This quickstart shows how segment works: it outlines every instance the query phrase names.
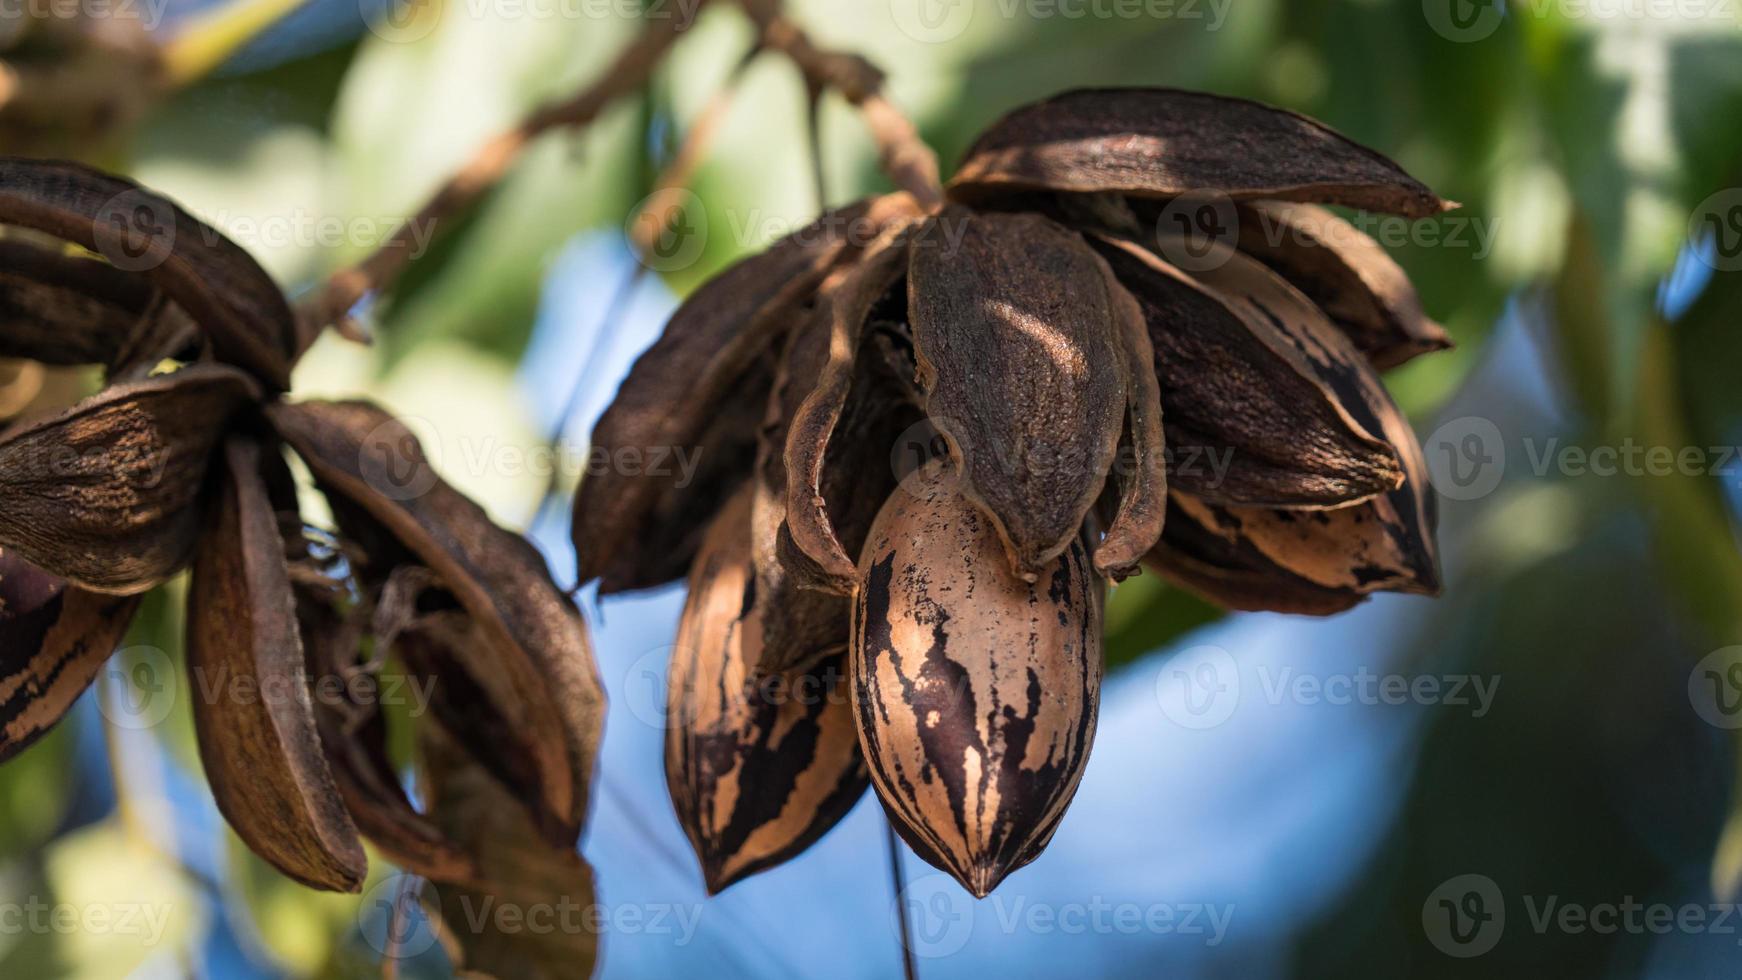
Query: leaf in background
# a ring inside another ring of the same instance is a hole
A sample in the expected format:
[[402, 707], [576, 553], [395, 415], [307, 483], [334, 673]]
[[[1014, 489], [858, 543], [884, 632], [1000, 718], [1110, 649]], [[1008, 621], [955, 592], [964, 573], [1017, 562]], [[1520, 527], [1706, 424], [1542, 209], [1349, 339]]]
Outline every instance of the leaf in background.
[[[567, 93], [593, 75], [636, 26], [626, 18], [511, 16], [507, 9], [447, 0], [424, 37], [366, 37], [339, 96], [333, 126], [339, 176], [347, 190], [344, 213], [369, 217], [411, 215], [430, 192], [486, 140], [516, 123], [536, 105]], [[633, 197], [629, 166], [637, 139], [634, 114], [618, 106], [577, 138], [557, 133], [534, 145], [476, 212], [444, 227], [415, 229], [425, 245], [453, 232], [460, 237], [428, 256], [429, 266], [386, 300], [381, 333], [388, 339], [390, 360], [430, 336], [458, 337], [510, 360], [518, 355], [530, 333], [545, 267], [558, 248], [579, 230], [594, 226], [619, 227]], [[330, 263], [355, 261], [369, 250], [365, 241], [328, 255]]]
[[[1686, 242], [1691, 208], [1717, 188], [1702, 183], [1733, 165], [1742, 149], [1742, 133], [1731, 125], [1689, 140], [1685, 112], [1736, 104], [1742, 78], [1733, 66], [1742, 55], [1742, 40], [1719, 6], [1707, 20], [1674, 21], [1664, 17], [1593, 18], [1576, 21], [1549, 17], [1524, 19], [1542, 76], [1545, 120], [1563, 155], [1579, 223], [1574, 246], [1592, 250], [1580, 263], [1594, 265], [1601, 277], [1571, 279], [1573, 288], [1598, 291], [1581, 302], [1600, 306], [1578, 317], [1561, 316], [1563, 343], [1597, 347], [1574, 355], [1606, 376], [1584, 378], [1579, 388], [1590, 410], [1611, 423], [1631, 417], [1635, 409], [1637, 370], [1660, 286]], [[1684, 49], [1701, 53], [1699, 60], [1681, 60]], [[1562, 289], [1563, 300], [1581, 303]]]

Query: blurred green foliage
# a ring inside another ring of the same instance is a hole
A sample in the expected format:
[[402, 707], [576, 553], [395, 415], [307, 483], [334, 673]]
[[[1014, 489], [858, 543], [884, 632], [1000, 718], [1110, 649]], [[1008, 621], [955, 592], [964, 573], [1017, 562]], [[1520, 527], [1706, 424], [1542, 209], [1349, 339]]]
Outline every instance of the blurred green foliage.
[[[1717, 272], [1685, 314], [1666, 318], [1658, 300], [1702, 201], [1742, 180], [1742, 26], [1719, 12], [1701, 22], [1582, 18], [1549, 4], [1512, 4], [1489, 36], [1462, 42], [1440, 34], [1414, 0], [1240, 0], [1213, 31], [1205, 21], [980, 17], [949, 43], [924, 44], [897, 31], [884, 4], [793, 3], [820, 40], [860, 49], [889, 70], [893, 97], [911, 108], [948, 169], [980, 128], [1011, 107], [1073, 86], [1158, 84], [1252, 96], [1306, 112], [1391, 155], [1463, 209], [1444, 219], [1467, 232], [1461, 244], [1416, 237], [1394, 251], [1460, 350], [1413, 363], [1389, 380], [1411, 416], [1426, 424], [1484, 358], [1495, 325], [1510, 307], [1548, 352], [1549, 388], [1571, 412], [1566, 438], [1720, 447], [1742, 435], [1742, 272]], [[1466, 869], [1504, 869], [1507, 889], [1599, 902], [1624, 894], [1679, 900], [1706, 892], [1685, 870], [1715, 857], [1710, 885], [1729, 896], [1742, 876], [1742, 816], [1723, 826], [1737, 749], [1687, 710], [1686, 671], [1706, 651], [1742, 640], [1742, 561], [1720, 479], [1691, 477], [1609, 482], [1554, 477], [1512, 485], [1460, 518], [1463, 571], [1447, 598], [1420, 608], [1409, 658], [1424, 669], [1502, 675], [1508, 688], [1490, 720], [1449, 714], [1426, 721], [1400, 815], [1362, 878], [1297, 947], [1301, 975], [1463, 975], [1422, 938], [1419, 896]], [[597, 71], [634, 26], [607, 20], [475, 18], [456, 0], [425, 10], [429, 31], [408, 42], [373, 34], [263, 70], [222, 73], [172, 97], [137, 135], [128, 169], [209, 217], [296, 214], [390, 221], [408, 212], [483, 139]], [[753, 40], [730, 10], [710, 12], [643, 98], [620, 105], [581, 136], [547, 138], [471, 211], [434, 230], [431, 250], [372, 311], [382, 343], [374, 354], [322, 346], [303, 373], [324, 389], [383, 388], [426, 409], [473, 415], [489, 404], [485, 430], [533, 430], [508, 390], [508, 372], [525, 350], [552, 257], [582, 231], [618, 234], [664, 159]], [[708, 233], [697, 261], [665, 275], [680, 294], [815, 212], [804, 123], [806, 93], [789, 66], [764, 57], [747, 74], [691, 189]], [[0, 879], [13, 894], [112, 894], [131, 880], [186, 882], [120, 815], [74, 829], [73, 731], [66, 727], [0, 772]], [[260, 952], [294, 972], [369, 976], [369, 950], [356, 941], [354, 898], [320, 896], [284, 883], [233, 847], [234, 890], [253, 913]], [[1220, 612], [1144, 576], [1118, 588], [1108, 613], [1110, 662], [1127, 663], [1220, 617]], [[1548, 934], [1505, 944], [1482, 965], [1485, 975], [1629, 975], [1645, 962], [1642, 939]], [[858, 120], [832, 95], [823, 106], [820, 135], [830, 205], [886, 186]], [[0, 948], [0, 971], [10, 976], [117, 975], [144, 955], [52, 936]], [[370, 243], [245, 242], [294, 292], [361, 255]], [[537, 476], [465, 486], [493, 509], [526, 519], [543, 487]], [[174, 651], [178, 602], [154, 599], [134, 641]], [[198, 771], [185, 710], [157, 730], [164, 750]], [[121, 773], [123, 798], [154, 799], [148, 773]], [[444, 365], [440, 392], [427, 382], [430, 363]]]

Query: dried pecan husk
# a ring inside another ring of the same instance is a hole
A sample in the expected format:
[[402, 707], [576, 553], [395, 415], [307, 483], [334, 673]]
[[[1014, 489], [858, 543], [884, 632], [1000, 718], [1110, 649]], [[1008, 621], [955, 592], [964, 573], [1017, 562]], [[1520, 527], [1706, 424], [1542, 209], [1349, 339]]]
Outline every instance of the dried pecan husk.
[[876, 791], [895, 827], [919, 855], [983, 898], [1009, 873], [1035, 859], [1049, 842], [1081, 778], [1092, 742], [1100, 694], [1103, 587], [1081, 541], [1074, 541], [1032, 584], [1012, 574], [993, 522], [956, 489], [956, 477], [940, 462], [911, 474], [881, 511], [862, 556], [850, 659], [859, 733]]
[[750, 487], [744, 488], [716, 517], [697, 557], [669, 671], [665, 764], [668, 784], [680, 822], [697, 853], [710, 894], [798, 855], [834, 826], [862, 796], [868, 780], [848, 699], [842, 652], [797, 676], [758, 679], [752, 671], [764, 631], [757, 614], [757, 588], [750, 551]]

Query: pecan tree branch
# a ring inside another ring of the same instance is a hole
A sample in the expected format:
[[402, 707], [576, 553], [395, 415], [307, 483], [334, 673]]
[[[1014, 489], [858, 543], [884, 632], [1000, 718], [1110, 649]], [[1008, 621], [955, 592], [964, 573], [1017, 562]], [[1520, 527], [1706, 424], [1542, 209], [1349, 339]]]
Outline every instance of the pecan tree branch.
[[833, 88], [860, 110], [878, 147], [881, 167], [897, 185], [911, 194], [924, 208], [935, 208], [943, 203], [938, 161], [911, 121], [883, 95], [884, 72], [858, 54], [820, 49], [803, 30], [783, 14], [780, 0], [739, 0], [740, 7], [758, 25], [765, 45], [788, 56], [812, 84]]
[[679, 36], [693, 23], [694, 18], [663, 17], [649, 19], [644, 29], [596, 80], [572, 96], [540, 107], [516, 126], [485, 143], [410, 219], [400, 225], [375, 251], [356, 264], [337, 271], [302, 307], [301, 348], [306, 349], [326, 326], [343, 317], [361, 298], [393, 281], [411, 261], [418, 232], [438, 226], [478, 200], [506, 175], [527, 145], [541, 135], [556, 129], [577, 129], [591, 123], [618, 98], [642, 88]]

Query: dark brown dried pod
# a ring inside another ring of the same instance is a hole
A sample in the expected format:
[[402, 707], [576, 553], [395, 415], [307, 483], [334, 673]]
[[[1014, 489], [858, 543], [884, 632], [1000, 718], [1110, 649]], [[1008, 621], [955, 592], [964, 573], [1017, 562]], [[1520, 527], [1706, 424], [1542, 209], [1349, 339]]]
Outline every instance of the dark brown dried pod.
[[669, 672], [666, 756], [667, 781], [680, 822], [697, 853], [710, 894], [799, 854], [836, 824], [862, 796], [868, 780], [848, 699], [843, 656], [837, 656], [798, 676], [757, 679], [752, 672], [763, 630], [755, 615], [756, 586], [750, 555], [750, 488], [744, 488], [717, 516], [697, 554]]
[[0, 435], [0, 540], [25, 560], [86, 589], [115, 594], [142, 593], [186, 566], [200, 529], [202, 514], [198, 502], [214, 449], [230, 416], [259, 396], [257, 388], [239, 371], [216, 365], [198, 365], [168, 374], [109, 388], [60, 414]]
[[10, 238], [0, 240], [0, 357], [24, 358], [54, 365], [114, 364], [131, 335], [153, 302], [155, 291], [143, 277], [125, 272], [96, 257], [70, 254], [45, 244]]
[[855, 605], [851, 670], [860, 737], [879, 797], [896, 828], [917, 853], [983, 898], [1008, 874], [1035, 859], [1051, 838], [1081, 778], [1094, 735], [1102, 669], [1101, 640], [1103, 590], [1081, 542], [1074, 542], [1030, 584], [1012, 574], [992, 522], [956, 489], [953, 476], [935, 462], [911, 475], [888, 501], [874, 526], [860, 564], [862, 586]]
[[339, 793], [359, 832], [399, 868], [440, 882], [477, 881], [481, 876], [474, 857], [449, 839], [429, 815], [420, 811], [409, 798], [388, 752], [388, 725], [379, 698], [357, 697], [354, 680], [362, 670], [357, 658], [362, 631], [350, 629], [339, 612], [321, 595], [299, 587], [297, 597], [298, 619], [310, 675], [327, 695], [315, 700], [314, 711], [320, 740]]
[[1033, 190], [1089, 193], [1110, 191], [1145, 197], [1174, 197], [1187, 194], [1224, 195], [1235, 200], [1266, 199], [1314, 201], [1421, 218], [1439, 213], [1449, 206], [1389, 159], [1304, 116], [1248, 100], [1174, 89], [1090, 89], [1067, 92], [1017, 109], [988, 128], [969, 151], [949, 186], [957, 200], [976, 200], [992, 195]]
[[[689, 297], [671, 319], [659, 340], [638, 361], [593, 431], [591, 452], [607, 463], [583, 480], [575, 499], [572, 531], [582, 584], [606, 575], [608, 592], [660, 584], [674, 567], [681, 569], [723, 495], [749, 474], [755, 458], [755, 434], [772, 380], [777, 342], [832, 267], [867, 244], [881, 225], [915, 209], [906, 195], [892, 195], [833, 211], [766, 250], [731, 267]], [[699, 485], [683, 486], [674, 460], [679, 452], [695, 455], [719, 475]], [[655, 513], [664, 527], [665, 547], [645, 548], [633, 531]], [[664, 563], [656, 574], [636, 568], [652, 554]]]
[[5, 761], [28, 747], [57, 723], [92, 682], [125, 633], [141, 600], [136, 596], [107, 596], [83, 590], [36, 568], [9, 552], [0, 549], [0, 761]]
[[[753, 673], [798, 671], [845, 652], [850, 612], [849, 599], [794, 546], [786, 525], [788, 480], [785, 451], [793, 420], [829, 362], [832, 327], [830, 295], [847, 273], [841, 269], [825, 285], [818, 308], [790, 336], [762, 426], [750, 517], [757, 618], [763, 632], [759, 656], [749, 663]], [[912, 365], [900, 359], [875, 355], [857, 357], [847, 400], [824, 457], [818, 489], [832, 527], [846, 552], [857, 553], [884, 497], [894, 490], [898, 478], [889, 456], [904, 432], [924, 419], [912, 388]], [[903, 325], [877, 322], [875, 310], [862, 346], [882, 343], [881, 330], [900, 330]], [[882, 306], [905, 298], [898, 284], [885, 295]]]
[[1177, 494], [1170, 504], [1165, 534], [1146, 558], [1146, 565], [1168, 581], [1215, 604], [1234, 610], [1267, 611], [1327, 616], [1350, 609], [1367, 597], [1359, 590], [1321, 586], [1297, 574], [1238, 535], [1199, 523], [1203, 505], [1181, 508]]
[[1344, 330], [1380, 371], [1396, 367], [1419, 355], [1450, 348], [1453, 344], [1441, 326], [1425, 315], [1418, 295], [1406, 274], [1376, 241], [1347, 221], [1319, 205], [1259, 200], [1243, 207], [1238, 214], [1238, 249], [1270, 266], [1316, 304]]
[[1112, 466], [1125, 415], [1128, 383], [1114, 303], [1096, 257], [1076, 234], [1037, 214], [974, 214], [954, 204], [931, 219], [912, 245], [908, 284], [919, 379], [929, 417], [945, 437], [966, 478], [962, 489], [993, 517], [1019, 575], [1034, 576], [1075, 539]]
[[[226, 444], [223, 485], [214, 506], [211, 530], [201, 538], [188, 597], [186, 654], [196, 693], [193, 709], [202, 761], [220, 811], [249, 847], [287, 875], [314, 888], [357, 892], [366, 873], [366, 860], [354, 823], [342, 804], [318, 736], [281, 535], [260, 471], [259, 447], [249, 440], [234, 437]], [[249, 680], [247, 696], [233, 680]]]
[[841, 595], [851, 594], [856, 578], [854, 564], [834, 527], [823, 486], [832, 439], [846, 409], [857, 371], [858, 354], [869, 314], [904, 273], [908, 264], [908, 246], [919, 227], [913, 221], [893, 222], [867, 249], [857, 265], [824, 300], [830, 321], [829, 357], [813, 387], [793, 415], [787, 438], [785, 467], [787, 483], [786, 532], [815, 565], [812, 573]]
[[[521, 731], [538, 752], [532, 762], [538, 774], [539, 799], [528, 800], [549, 835], [573, 840], [583, 822], [603, 718], [604, 697], [580, 613], [551, 581], [542, 557], [525, 539], [495, 526], [480, 508], [437, 477], [413, 435], [402, 424], [376, 406], [358, 402], [275, 403], [268, 413], [276, 429], [305, 462], [339, 515], [365, 516], [382, 530], [352, 527], [352, 535], [389, 539], [434, 571], [472, 620], [514, 702]], [[366, 470], [366, 461], [379, 461], [404, 479], [394, 484], [380, 483], [389, 471]]]
[[1197, 277], [1235, 306], [1246, 308], [1248, 318], [1266, 320], [1275, 325], [1311, 373], [1325, 380], [1357, 423], [1378, 434], [1397, 452], [1405, 476], [1397, 488], [1360, 503], [1331, 509], [1305, 510], [1213, 505], [1181, 493], [1176, 501], [1197, 523], [1228, 538], [1240, 537], [1272, 561], [1320, 587], [1361, 593], [1387, 590], [1436, 594], [1440, 586], [1437, 551], [1434, 543], [1435, 507], [1420, 449], [1407, 420], [1389, 397], [1370, 364], [1353, 345], [1305, 296], [1257, 261], [1231, 251], [1214, 268], [1199, 272]]
[[296, 351], [296, 321], [278, 286], [243, 249], [166, 198], [125, 179], [70, 162], [0, 157], [0, 223], [25, 227], [71, 242], [97, 253], [125, 271], [137, 272], [175, 301], [206, 331], [221, 360], [249, 370], [267, 388], [285, 390]]
[[1404, 475], [1394, 449], [1353, 419], [1336, 391], [1297, 354], [1291, 339], [1265, 317], [1255, 315], [1136, 244], [1096, 237], [1092, 240], [1142, 307], [1153, 345], [1170, 444], [1177, 464], [1170, 475], [1173, 486], [1215, 502], [1280, 506], [1341, 506], [1396, 488]]

